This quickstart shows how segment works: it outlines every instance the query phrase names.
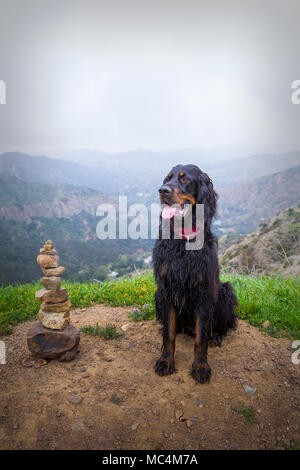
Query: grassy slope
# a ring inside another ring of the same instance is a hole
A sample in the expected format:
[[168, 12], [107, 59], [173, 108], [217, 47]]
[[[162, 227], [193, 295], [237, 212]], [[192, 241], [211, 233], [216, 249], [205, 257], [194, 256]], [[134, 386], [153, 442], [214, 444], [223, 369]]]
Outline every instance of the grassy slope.
[[[266, 320], [270, 320], [270, 326], [267, 331], [270, 335], [277, 336], [284, 334], [290, 337], [300, 338], [300, 326], [299, 303], [300, 281], [296, 279], [287, 279], [271, 277], [255, 277], [243, 275], [231, 275], [225, 274], [222, 279], [232, 282], [239, 300], [239, 306], [238, 313], [239, 317], [253, 325], [260, 326]], [[63, 282], [63, 286], [67, 288], [73, 307], [84, 307], [97, 303], [104, 303], [117, 306], [141, 305], [153, 303], [153, 296], [156, 289], [153, 274], [146, 274], [140, 277], [98, 284], [90, 283]], [[11, 326], [19, 322], [36, 318], [39, 307], [39, 303], [34, 299], [34, 292], [42, 286], [38, 283], [16, 286], [11, 286], [0, 288], [0, 334], [5, 334], [11, 332]]]

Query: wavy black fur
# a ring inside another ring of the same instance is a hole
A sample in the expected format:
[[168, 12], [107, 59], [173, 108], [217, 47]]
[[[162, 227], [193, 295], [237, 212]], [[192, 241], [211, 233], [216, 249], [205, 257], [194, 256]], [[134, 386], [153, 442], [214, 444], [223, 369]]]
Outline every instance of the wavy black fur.
[[[238, 301], [231, 286], [228, 282], [222, 283], [219, 278], [219, 266], [217, 254], [217, 240], [211, 231], [211, 223], [217, 208], [217, 195], [214, 190], [210, 178], [197, 167], [193, 165], [178, 165], [172, 169], [160, 190], [161, 202], [170, 205], [177, 201], [178, 193], [181, 198], [192, 196], [192, 201], [204, 204], [204, 243], [201, 250], [186, 250], [186, 240], [180, 239], [174, 239], [174, 233], [171, 226], [171, 239], [161, 239], [161, 219], [160, 223], [160, 233], [153, 252], [153, 258], [154, 272], [157, 283], [157, 291], [155, 297], [157, 319], [163, 324], [163, 338], [162, 355], [155, 365], [156, 372], [160, 375], [167, 375], [175, 371], [174, 353], [176, 333], [182, 332], [195, 335], [195, 353], [192, 368], [192, 374], [197, 382], [204, 383], [210, 379], [211, 372], [207, 362], [207, 347], [209, 342], [220, 345], [222, 339], [229, 330], [236, 327], [236, 316], [234, 311]], [[195, 204], [193, 207], [193, 223], [195, 223]], [[190, 198], [185, 202], [191, 202]]]

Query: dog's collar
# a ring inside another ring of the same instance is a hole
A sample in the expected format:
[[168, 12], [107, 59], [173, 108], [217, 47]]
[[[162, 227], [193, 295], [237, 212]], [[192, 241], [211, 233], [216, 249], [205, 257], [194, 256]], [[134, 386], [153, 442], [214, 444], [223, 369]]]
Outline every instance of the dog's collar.
[[192, 229], [181, 229], [175, 226], [174, 228], [174, 232], [178, 235], [179, 235], [181, 239], [189, 241], [193, 239], [199, 235], [202, 231], [202, 228], [198, 228], [198, 229], [194, 226], [193, 225]]

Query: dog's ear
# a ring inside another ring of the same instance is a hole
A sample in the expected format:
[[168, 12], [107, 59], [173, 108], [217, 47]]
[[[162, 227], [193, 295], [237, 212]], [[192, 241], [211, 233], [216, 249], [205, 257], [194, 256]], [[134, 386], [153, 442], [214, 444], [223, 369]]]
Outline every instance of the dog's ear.
[[198, 191], [197, 204], [204, 204], [204, 212], [205, 224], [210, 225], [212, 220], [216, 213], [217, 209], [217, 203], [218, 195], [214, 190], [212, 181], [206, 173], [201, 172], [199, 176], [198, 183]]

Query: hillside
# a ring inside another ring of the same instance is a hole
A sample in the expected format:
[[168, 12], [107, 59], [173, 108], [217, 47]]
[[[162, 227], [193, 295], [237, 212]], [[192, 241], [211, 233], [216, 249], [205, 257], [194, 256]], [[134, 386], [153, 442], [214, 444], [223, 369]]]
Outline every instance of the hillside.
[[143, 240], [99, 240], [96, 235], [96, 226], [100, 219], [95, 214], [97, 206], [103, 202], [113, 204], [116, 208], [116, 200], [111, 196], [86, 188], [72, 185], [31, 183], [23, 181], [15, 176], [0, 176], [0, 261], [1, 267], [0, 284], [6, 284], [18, 282], [29, 282], [40, 278], [40, 271], [36, 263], [36, 256], [38, 250], [49, 237], [54, 241], [67, 269], [66, 278], [82, 281], [95, 278], [102, 280], [108, 275], [110, 265], [119, 273], [144, 266], [141, 257], [151, 250], [153, 241]]
[[61, 184], [55, 184], [29, 183], [14, 176], [0, 175], [0, 217], [4, 217], [7, 220], [11, 220], [31, 222], [35, 217], [50, 217], [67, 218], [85, 212], [94, 216], [97, 206], [102, 203], [108, 203], [113, 204], [116, 208], [117, 202], [112, 196], [85, 187]]
[[220, 191], [219, 196], [218, 220], [221, 222], [217, 229], [225, 231], [232, 228], [234, 232], [246, 234], [257, 227], [259, 223], [266, 221], [275, 215], [280, 211], [292, 206], [296, 206], [300, 204], [300, 165], [295, 167], [239, 185], [227, 190]]
[[[268, 222], [260, 224], [259, 228], [244, 237], [239, 241], [231, 245], [220, 257], [221, 265], [232, 270], [246, 273], [273, 274], [279, 274], [294, 277], [300, 275], [300, 207], [295, 207], [283, 211]], [[221, 240], [221, 244], [226, 244], [227, 235]]]

